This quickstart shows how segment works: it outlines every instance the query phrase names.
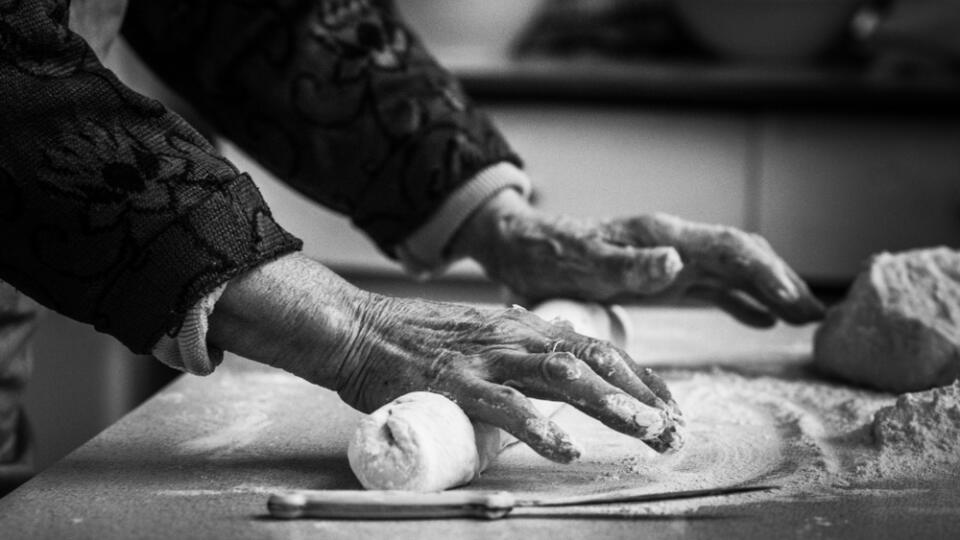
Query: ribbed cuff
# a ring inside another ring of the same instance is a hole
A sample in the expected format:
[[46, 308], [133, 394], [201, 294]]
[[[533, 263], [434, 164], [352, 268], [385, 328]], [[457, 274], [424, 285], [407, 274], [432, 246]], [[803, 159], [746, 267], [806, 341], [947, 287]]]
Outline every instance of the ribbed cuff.
[[241, 174], [174, 219], [160, 233], [156, 234], [117, 272], [98, 307], [105, 314], [102, 319], [94, 321], [98, 330], [115, 336], [135, 353], [149, 353], [163, 335], [181, 327], [184, 315], [202, 298], [221, 284], [258, 265], [301, 248], [302, 243], [277, 224], [249, 176]]
[[164, 335], [152, 350], [153, 356], [163, 363], [175, 369], [196, 375], [210, 375], [223, 360], [223, 351], [209, 345], [206, 340], [208, 328], [208, 319], [226, 286], [226, 282], [204, 297], [188, 311], [176, 336]]
[[526, 173], [511, 163], [501, 162], [483, 170], [454, 192], [449, 197], [427, 223], [415, 231], [401, 244], [396, 249], [397, 256], [406, 272], [419, 279], [426, 279], [442, 273], [452, 262], [446, 249], [450, 241], [464, 222], [491, 197], [502, 190], [509, 188], [516, 189], [525, 197], [529, 196], [531, 189], [531, 183]]

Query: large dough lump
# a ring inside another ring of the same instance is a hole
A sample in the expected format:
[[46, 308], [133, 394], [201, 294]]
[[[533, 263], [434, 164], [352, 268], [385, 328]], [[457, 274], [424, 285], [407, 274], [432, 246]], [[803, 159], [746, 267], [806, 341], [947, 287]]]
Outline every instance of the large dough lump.
[[845, 300], [831, 309], [815, 336], [814, 353], [815, 362], [822, 370], [853, 382], [892, 392], [916, 391], [949, 384], [960, 376], [960, 253], [946, 247], [875, 256], [863, 273], [859, 275]]
[[348, 458], [352, 470], [365, 488], [422, 491], [438, 491], [468, 483], [483, 471], [501, 449], [501, 430], [482, 423], [473, 424], [462, 410], [453, 402], [441, 395], [427, 392], [413, 392], [400, 397], [375, 411], [361, 421], [348, 448]]

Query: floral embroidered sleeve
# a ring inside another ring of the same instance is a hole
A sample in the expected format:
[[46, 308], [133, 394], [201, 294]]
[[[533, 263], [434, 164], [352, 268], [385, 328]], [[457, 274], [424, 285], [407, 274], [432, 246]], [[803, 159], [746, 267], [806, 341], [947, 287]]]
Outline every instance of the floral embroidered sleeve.
[[208, 293], [244, 270], [299, 248], [299, 242], [276, 225], [252, 181], [225, 160], [179, 117], [125, 87], [100, 64], [85, 42], [67, 29], [67, 2], [50, 0], [0, 0], [0, 237], [0, 278], [49, 307], [115, 336], [136, 352], [148, 352], [162, 335], [175, 333], [186, 312]]
[[[518, 159], [488, 119], [473, 107], [453, 77], [439, 66], [409, 29], [399, 19], [391, 3], [362, 0], [132, 0], [123, 29], [125, 37], [151, 67], [198, 108], [227, 136], [292, 186], [313, 199], [348, 216], [390, 256], [405, 258], [401, 243], [437, 214], [460, 212], [470, 206], [451, 201], [460, 190], [461, 196], [484, 197], [499, 188], [519, 183]], [[423, 236], [430, 238], [438, 235], [426, 228]], [[445, 228], [458, 222], [444, 217]], [[480, 181], [467, 189], [464, 185], [479, 177]]]

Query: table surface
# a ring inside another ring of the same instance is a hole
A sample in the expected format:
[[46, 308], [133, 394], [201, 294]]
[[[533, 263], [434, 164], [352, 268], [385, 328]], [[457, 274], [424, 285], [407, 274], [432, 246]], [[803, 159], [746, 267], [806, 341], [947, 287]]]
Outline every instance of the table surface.
[[[496, 521], [454, 520], [367, 521], [273, 520], [265, 512], [268, 494], [291, 489], [359, 489], [349, 469], [345, 449], [359, 414], [342, 403], [335, 394], [310, 385], [290, 375], [237, 358], [229, 358], [214, 375], [206, 378], [182, 377], [110, 428], [0, 501], [0, 529], [2, 538], [392, 538], [474, 537], [583, 538], [622, 536], [653, 538], [725, 538], [814, 537], [875, 538], [916, 536], [928, 538], [951, 537], [960, 529], [960, 488], [956, 481], [926, 482], [840, 497], [815, 497], [732, 505], [716, 504], [681, 515], [600, 515], [574, 518], [553, 516], [512, 518]], [[811, 328], [778, 327], [767, 332], [742, 328], [710, 309], [643, 309], [634, 320], [638, 322], [628, 347], [637, 357], [655, 364], [697, 366], [709, 364], [735, 365], [761, 371], [775, 365], [801, 367], [808, 358]], [[475, 487], [530, 488], [510, 485], [512, 460], [507, 459]], [[563, 467], [542, 461], [538, 474], [564, 476]]]

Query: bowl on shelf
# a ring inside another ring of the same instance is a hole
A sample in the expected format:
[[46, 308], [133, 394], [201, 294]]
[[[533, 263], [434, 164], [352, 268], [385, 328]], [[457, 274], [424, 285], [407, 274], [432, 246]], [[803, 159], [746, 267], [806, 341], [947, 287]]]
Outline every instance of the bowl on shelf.
[[507, 58], [514, 41], [542, 6], [544, 0], [397, 0], [396, 5], [401, 15], [420, 36], [428, 48], [443, 61], [499, 61]]
[[795, 62], [813, 59], [839, 38], [857, 10], [866, 0], [673, 0], [677, 13], [690, 32], [711, 51], [727, 59], [766, 62]]

